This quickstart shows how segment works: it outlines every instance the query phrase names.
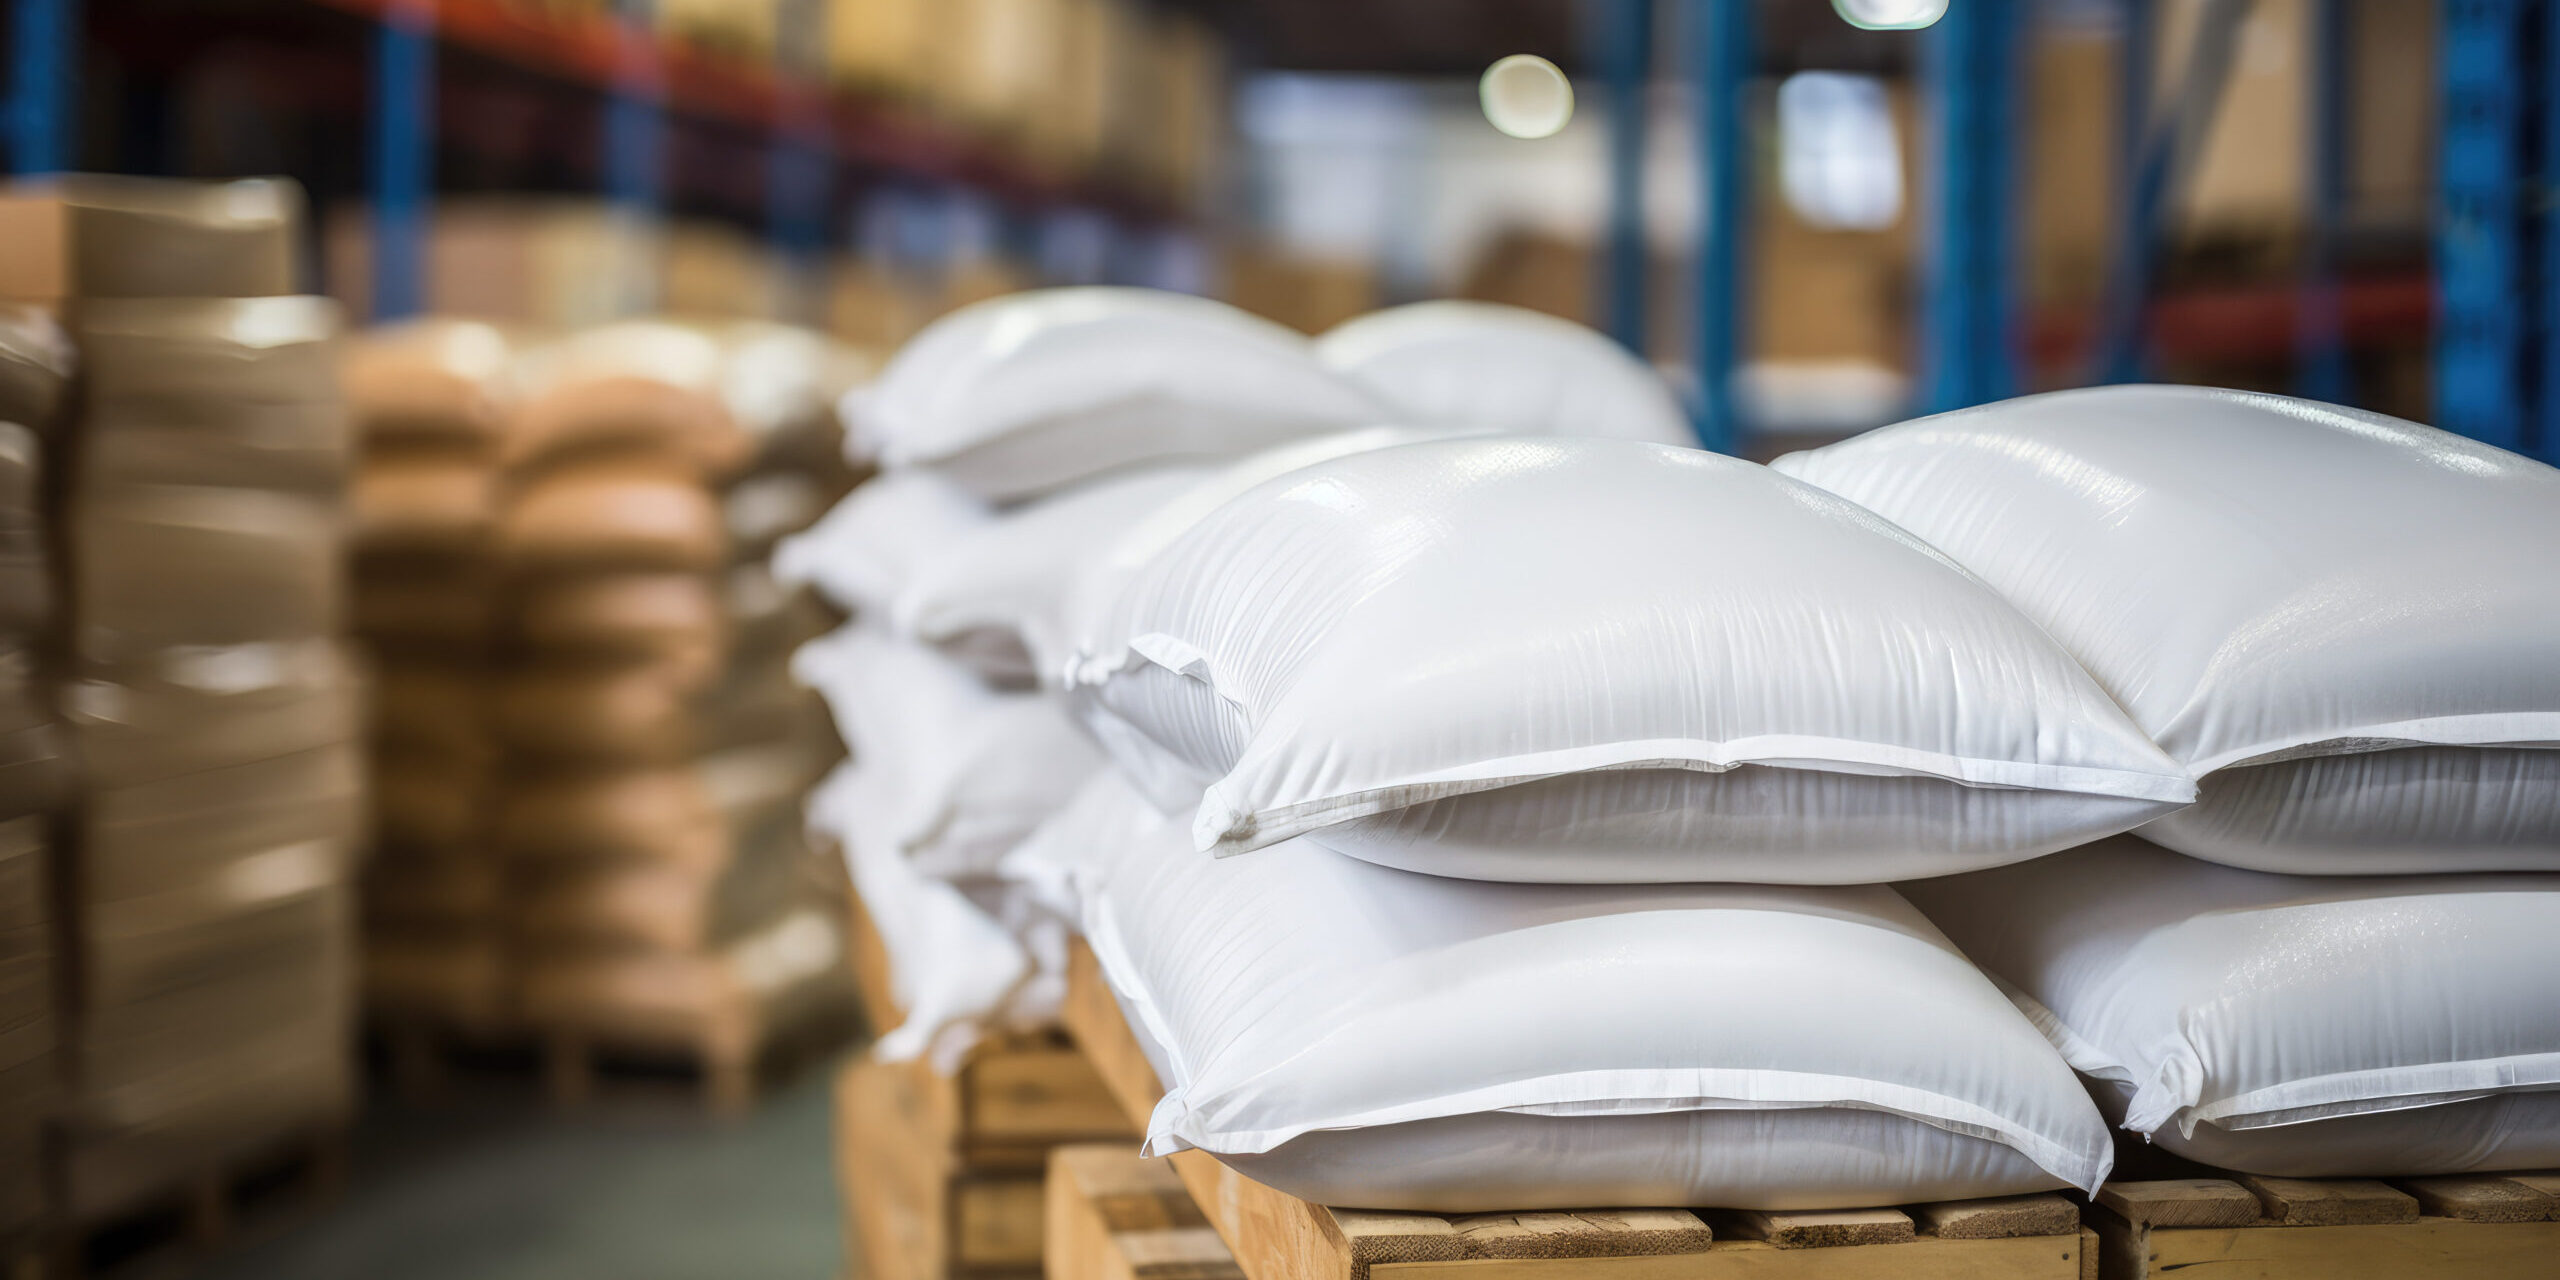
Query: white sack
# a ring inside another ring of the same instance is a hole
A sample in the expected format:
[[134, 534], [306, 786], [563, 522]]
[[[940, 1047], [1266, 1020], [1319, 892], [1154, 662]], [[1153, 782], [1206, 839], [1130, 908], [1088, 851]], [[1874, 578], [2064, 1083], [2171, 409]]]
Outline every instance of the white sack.
[[954, 539], [921, 559], [891, 609], [891, 627], [898, 633], [945, 649], [993, 681], [1016, 682], [1039, 676], [1053, 682], [1065, 656], [1063, 611], [1067, 594], [1086, 563], [1100, 556], [1118, 535], [1202, 479], [1201, 468], [1161, 468], [1107, 477], [1011, 510]]
[[2375, 414], [2263, 394], [2176, 387], [2116, 387], [2036, 396], [1924, 419], [1779, 460], [1776, 468], [1869, 507], [1933, 544], [1988, 581], [2068, 648], [2158, 742], [2201, 779], [2201, 802], [2144, 830], [2147, 837], [2200, 858], [2275, 871], [2329, 874], [2560, 868], [2560, 654], [2560, 470], [2455, 436]]
[[2170, 1151], [2222, 1167], [2278, 1176], [2408, 1176], [2560, 1166], [2560, 1005], [2550, 986], [2560, 967], [2560, 876], [2295, 877], [2213, 866], [2125, 836], [2027, 864], [1901, 887], [1967, 954], [2022, 993], [2021, 1003], [2081, 1070], [2103, 1081], [2129, 1130], [2150, 1135]]
[[1093, 649], [1112, 604], [1151, 559], [1217, 508], [1267, 480], [1331, 459], [1398, 445], [1490, 434], [1481, 428], [1376, 426], [1314, 437], [1265, 450], [1208, 473], [1122, 531], [1099, 552], [1085, 557], [1064, 592], [1058, 654], [1042, 666], [1043, 678], [1055, 681], [1076, 652]]
[[1491, 884], [1418, 875], [1348, 859], [1299, 840], [1247, 859], [1199, 858], [1181, 830], [1108, 774], [1069, 812], [1089, 822], [1081, 841], [1055, 823], [1016, 857], [1064, 861], [1085, 896], [1084, 931], [1169, 1092], [1149, 1123], [1149, 1155], [1196, 1147], [1287, 1193], [1324, 1204], [1443, 1212], [1554, 1209], [1623, 1204], [1783, 1208], [1847, 1207], [2097, 1186], [2112, 1159], [2106, 1127], [2070, 1070], [2012, 1005], [1904, 902], [1886, 888], [1596, 887]]
[[849, 625], [804, 646], [793, 656], [793, 675], [825, 698], [847, 746], [880, 791], [879, 841], [927, 875], [945, 879], [990, 875], [1004, 853], [1065, 802], [1103, 759], [1055, 702], [1045, 696], [991, 691], [966, 670], [931, 650]]
[[964, 307], [929, 326], [902, 348], [876, 383], [849, 394], [843, 404], [858, 449], [875, 450], [884, 468], [930, 467], [974, 492], [999, 501], [1035, 495], [1119, 468], [1147, 463], [1229, 458], [1295, 437], [1384, 421], [1392, 416], [1362, 389], [1322, 367], [1303, 336], [1222, 303], [1180, 294], [1125, 288], [1084, 287], [1023, 292]]
[[2013, 862], [2126, 829], [2191, 800], [2193, 785], [2048, 638], [1976, 580], [1869, 513], [1750, 464], [1693, 450], [1623, 441], [1478, 439], [1407, 446], [1336, 459], [1269, 481], [1210, 513], [1145, 565], [1068, 675], [1081, 714], [1158, 805], [1172, 809], [1206, 786], [1193, 832], [1200, 849], [1236, 853], [1306, 834], [1341, 852], [1406, 869], [1499, 880], [1869, 882]]
[[899, 806], [880, 776], [850, 763], [838, 766], [808, 797], [808, 827], [833, 839], [842, 850], [855, 888], [879, 936], [888, 960], [890, 991], [906, 1020], [880, 1036], [874, 1051], [884, 1060], [904, 1060], [927, 1054], [944, 1069], [954, 1068], [990, 1025], [1019, 1023], [1056, 1011], [1055, 994], [1026, 990], [1036, 971], [1032, 958], [1007, 927], [949, 883], [924, 876], [895, 850]]
[[987, 505], [939, 477], [922, 471], [883, 475], [859, 486], [807, 530], [780, 540], [773, 557], [773, 574], [785, 584], [809, 584], [825, 600], [848, 612], [886, 618], [897, 596], [910, 584], [918, 565], [994, 519]]
[[1476, 425], [1509, 434], [1610, 437], [1695, 446], [1694, 428], [1658, 372], [1608, 337], [1582, 325], [1523, 308], [1489, 302], [1441, 300], [1396, 307], [1353, 318], [1317, 338], [1318, 358], [1376, 395], [1403, 421]]

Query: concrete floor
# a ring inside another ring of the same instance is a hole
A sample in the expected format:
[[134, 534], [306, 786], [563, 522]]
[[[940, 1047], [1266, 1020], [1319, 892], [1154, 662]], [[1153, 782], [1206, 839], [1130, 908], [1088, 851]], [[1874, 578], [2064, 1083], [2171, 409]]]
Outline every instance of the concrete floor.
[[333, 1205], [257, 1241], [212, 1257], [198, 1275], [210, 1280], [832, 1280], [840, 1271], [838, 1202], [830, 1162], [829, 1067], [806, 1066], [747, 1117], [726, 1123], [703, 1116], [698, 1101], [677, 1089], [603, 1092], [591, 1106], [565, 1114], [544, 1104], [529, 1081], [464, 1083], [429, 1106], [374, 1098], [355, 1136], [346, 1191]]

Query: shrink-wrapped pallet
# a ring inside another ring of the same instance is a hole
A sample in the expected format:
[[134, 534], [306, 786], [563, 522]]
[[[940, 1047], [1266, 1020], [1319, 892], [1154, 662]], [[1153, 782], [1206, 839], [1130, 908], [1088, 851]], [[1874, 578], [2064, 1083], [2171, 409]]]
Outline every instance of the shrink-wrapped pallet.
[[809, 923], [823, 928], [830, 957], [841, 948], [792, 809], [839, 750], [820, 705], [788, 677], [789, 653], [832, 621], [804, 591], [778, 583], [761, 563], [775, 539], [811, 521], [849, 485], [833, 423], [832, 396], [857, 369], [840, 350], [801, 332], [756, 324], [709, 330], [654, 322], [609, 326], [570, 336], [526, 359], [527, 396], [510, 425], [492, 544], [502, 578], [507, 659], [487, 702], [505, 769], [489, 845], [506, 864], [508, 941], [521, 962], [520, 1005], [531, 1030], [606, 1044], [674, 1040], [720, 1071], [782, 1025], [846, 995], [838, 967], [755, 960], [810, 949]]
[[353, 486], [355, 628], [374, 655], [372, 814], [380, 846], [365, 872], [366, 1001], [377, 1017], [465, 1036], [495, 1032], [505, 1019], [502, 866], [487, 842], [501, 761], [490, 717], [500, 625], [494, 550], [503, 447], [517, 345], [506, 331], [475, 322], [424, 321], [371, 331], [350, 345], [342, 370], [362, 455]]
[[44, 232], [4, 275], [47, 281], [82, 361], [79, 416], [60, 433], [64, 677], [60, 706], [86, 772], [59, 852], [62, 950], [71, 961], [63, 1047], [67, 1093], [55, 1183], [74, 1219], [94, 1222], [193, 1178], [214, 1177], [251, 1150], [339, 1123], [351, 1104], [352, 878], [362, 831], [361, 667], [345, 649], [345, 494], [351, 446], [336, 374], [338, 313], [331, 302], [288, 295], [298, 194], [280, 184], [193, 185], [73, 179], [0, 198], [0, 219]]

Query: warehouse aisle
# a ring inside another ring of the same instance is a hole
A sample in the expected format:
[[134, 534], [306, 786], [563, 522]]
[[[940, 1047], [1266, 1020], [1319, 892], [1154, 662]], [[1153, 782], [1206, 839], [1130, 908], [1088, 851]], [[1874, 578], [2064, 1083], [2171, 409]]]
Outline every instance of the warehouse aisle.
[[836, 1195], [829, 1160], [829, 1071], [812, 1065], [738, 1124], [709, 1122], [679, 1093], [606, 1100], [574, 1116], [546, 1108], [530, 1090], [482, 1088], [424, 1108], [382, 1100], [370, 1108], [357, 1135], [349, 1190], [331, 1210], [213, 1261], [203, 1280], [626, 1280], [822, 1280], [837, 1274], [840, 1251]]

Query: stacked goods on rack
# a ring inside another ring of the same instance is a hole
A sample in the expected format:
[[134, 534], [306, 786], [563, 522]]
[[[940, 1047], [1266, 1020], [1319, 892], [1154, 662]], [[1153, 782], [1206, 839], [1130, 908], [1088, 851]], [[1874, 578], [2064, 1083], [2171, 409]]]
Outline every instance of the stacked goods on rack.
[[87, 773], [77, 812], [58, 857], [61, 953], [71, 974], [65, 1043], [69, 1089], [57, 1183], [72, 1218], [89, 1222], [223, 1171], [257, 1150], [335, 1128], [352, 1100], [348, 1023], [352, 982], [350, 879], [361, 833], [357, 673], [341, 640], [346, 611], [342, 577], [348, 438], [335, 367], [338, 309], [325, 299], [290, 296], [300, 196], [282, 183], [200, 185], [80, 178], [18, 191], [0, 205], [0, 221], [23, 229], [0, 276], [58, 306], [81, 356], [84, 396], [64, 439], [60, 548], [67, 570], [64, 709]]
[[1226, 115], [1224, 52], [1218, 38], [1198, 17], [1128, 0], [832, 0], [826, 5], [824, 57], [829, 78], [842, 86], [906, 102], [1009, 145], [1041, 172], [1094, 176], [1184, 209], [1203, 199]]
[[48, 814], [63, 798], [61, 742], [39, 674], [47, 657], [41, 645], [53, 611], [53, 576], [47, 557], [44, 463], [73, 363], [69, 340], [43, 309], [0, 303], [0, 694], [0, 1248], [10, 1248], [39, 1222], [48, 1202], [43, 1181], [43, 1133], [57, 1105], [55, 980], [51, 931], [54, 911], [47, 872]]
[[386, 1026], [480, 1037], [503, 1027], [509, 984], [501, 919], [504, 874], [487, 825], [499, 780], [499, 748], [488, 720], [488, 693], [498, 655], [499, 623], [494, 537], [502, 434], [509, 410], [512, 343], [501, 331], [474, 321], [435, 321], [371, 332], [351, 345], [344, 364], [345, 389], [362, 454], [354, 486], [354, 619], [374, 661], [377, 695], [372, 719], [375, 852], [364, 877], [365, 1005]]
[[814, 1023], [840, 1003], [841, 926], [802, 843], [795, 802], [839, 751], [819, 706], [788, 677], [790, 652], [827, 622], [808, 595], [781, 587], [764, 565], [776, 539], [806, 524], [847, 487], [831, 402], [861, 371], [858, 360], [812, 334], [768, 325], [708, 331], [653, 321], [589, 329], [526, 355], [525, 392], [506, 439], [504, 489], [495, 532], [510, 646], [490, 706], [506, 772], [491, 839], [507, 870], [506, 911], [525, 1027], [552, 1042], [575, 1079], [588, 1044], [610, 1049], [681, 1048], [697, 1056], [716, 1104], [743, 1102], [755, 1056], [777, 1036]]

